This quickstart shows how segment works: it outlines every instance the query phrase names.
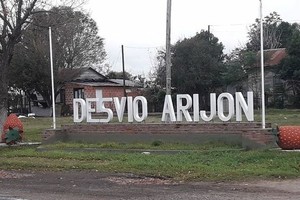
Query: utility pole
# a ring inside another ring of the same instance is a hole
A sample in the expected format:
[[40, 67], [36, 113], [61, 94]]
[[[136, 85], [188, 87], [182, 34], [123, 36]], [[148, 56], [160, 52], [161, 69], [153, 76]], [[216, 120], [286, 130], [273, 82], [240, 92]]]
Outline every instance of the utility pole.
[[123, 85], [124, 97], [128, 96], [127, 95], [126, 92], [125, 77], [125, 68], [124, 53], [124, 47], [125, 46], [121, 45], [122, 55], [122, 63], [123, 77]]
[[171, 0], [167, 0], [167, 13], [166, 30], [166, 95], [171, 95], [171, 48], [170, 50], [171, 42]]
[[261, 95], [262, 113], [262, 128], [265, 129], [265, 88], [264, 83], [265, 85], [264, 76], [264, 50], [263, 43], [264, 39], [263, 30], [263, 23], [262, 0], [260, 0], [260, 42], [261, 62]]

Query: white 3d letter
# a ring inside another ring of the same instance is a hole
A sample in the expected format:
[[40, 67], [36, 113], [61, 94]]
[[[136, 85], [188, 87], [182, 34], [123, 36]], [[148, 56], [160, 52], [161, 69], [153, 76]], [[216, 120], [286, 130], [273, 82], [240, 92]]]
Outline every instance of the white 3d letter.
[[236, 92], [235, 97], [236, 95], [236, 121], [242, 121], [242, 110], [243, 110], [248, 121], [254, 121], [254, 114], [253, 97], [253, 92], [248, 92], [247, 95], [247, 99], [248, 105], [247, 105], [245, 100], [241, 92]]
[[[136, 96], [133, 102], [134, 119], [138, 122], [141, 122], [145, 120], [147, 118], [148, 114], [147, 105], [147, 101], [145, 97], [141, 96]], [[139, 101], [141, 102], [142, 108], [142, 115], [140, 118], [139, 113]]]
[[119, 122], [122, 122], [123, 120], [124, 113], [126, 102], [126, 97], [122, 97], [121, 100], [121, 102], [120, 102], [118, 97], [114, 97], [113, 100], [114, 98], [114, 103], [116, 110]]
[[105, 107], [104, 102], [112, 102], [112, 98], [103, 98], [101, 99], [100, 100], [100, 105], [101, 105], [100, 109], [101, 107], [100, 112], [108, 113], [107, 114], [107, 118], [105, 119], [100, 119], [100, 122], [103, 123], [107, 123], [111, 121], [113, 117], [113, 113], [111, 109]]
[[86, 101], [86, 105], [87, 109], [86, 107], [87, 118], [87, 122], [100, 122], [100, 120], [98, 119], [92, 119], [92, 115], [93, 111], [95, 114], [96, 110], [95, 108], [92, 108], [92, 102], [95, 102], [96, 105], [97, 99], [95, 98], [87, 98]]
[[202, 120], [206, 121], [207, 122], [213, 120], [213, 119], [216, 115], [216, 95], [215, 93], [211, 93], [210, 96], [210, 116], [208, 117], [206, 113], [206, 111], [202, 110], [201, 109], [200, 113]]
[[[86, 120], [86, 102], [82, 99], [73, 99], [73, 120], [75, 123], [80, 122], [78, 123], [82, 122], [85, 118]], [[81, 116], [79, 119], [79, 104], [80, 106], [80, 110], [81, 108], [80, 112]]]
[[193, 114], [194, 122], [198, 122], [200, 121], [199, 116], [199, 94], [193, 94]]
[[[186, 94], [178, 94], [177, 97], [177, 120], [181, 122], [182, 120], [182, 116], [183, 114], [186, 120], [186, 121], [191, 122], [192, 120], [192, 119], [188, 111], [192, 106], [192, 99], [190, 95]], [[187, 100], [186, 101], [186, 105], [184, 107], [183, 104], [183, 99]]]
[[171, 95], [166, 95], [165, 98], [163, 112], [161, 121], [166, 121], [167, 118], [166, 115], [169, 114], [170, 118], [171, 121], [174, 122], [176, 121], [176, 119], [173, 105], [171, 97]]
[[127, 97], [127, 102], [128, 116], [128, 122], [133, 122], [133, 98], [131, 97]]
[[[218, 114], [219, 118], [223, 121], [229, 121], [232, 117], [234, 114], [234, 100], [233, 96], [229, 93], [223, 93], [221, 94], [220, 94], [217, 101], [218, 101]], [[224, 114], [224, 101], [225, 97], [228, 101], [228, 115], [227, 118]]]

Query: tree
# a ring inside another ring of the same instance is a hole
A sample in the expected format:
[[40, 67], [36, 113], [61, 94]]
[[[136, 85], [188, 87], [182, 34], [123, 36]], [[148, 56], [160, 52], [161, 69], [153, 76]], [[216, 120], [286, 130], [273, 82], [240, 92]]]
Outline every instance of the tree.
[[225, 67], [225, 69], [222, 75], [225, 84], [228, 85], [235, 83], [241, 82], [245, 77], [246, 73], [243, 63], [243, 57], [242, 59], [243, 53], [242, 55], [242, 50], [237, 48], [238, 49], [233, 50], [230, 54], [226, 56]]
[[[264, 48], [265, 49], [285, 48], [288, 46], [289, 40], [292, 36], [293, 31], [297, 29], [298, 24], [291, 24], [282, 20], [277, 12], [273, 12], [264, 18], [263, 22]], [[260, 20], [256, 19], [254, 24], [251, 25], [248, 34], [249, 41], [246, 45], [248, 51], [252, 51], [256, 52], [260, 50]]]
[[279, 26], [279, 28], [281, 32], [281, 47], [286, 48], [290, 45], [291, 39], [293, 36], [294, 32], [300, 31], [299, 30], [299, 24], [295, 23], [292, 24], [287, 22], [282, 22]]
[[280, 63], [278, 72], [281, 79], [285, 80], [288, 87], [287, 89], [291, 91], [292, 91], [292, 97], [293, 95], [292, 104], [298, 108], [300, 108], [300, 29], [297, 30], [299, 31], [294, 31], [288, 47], [287, 49], [288, 55], [284, 60]]
[[[155, 86], [162, 88], [166, 86], [166, 54], [164, 50], [159, 50], [156, 57], [156, 62], [157, 62], [155, 66], [154, 72], [149, 76], [154, 77], [154, 80]], [[172, 46], [171, 51], [173, 51], [173, 47]]]
[[97, 67], [97, 71], [101, 71], [101, 67], [106, 55], [104, 48], [103, 39], [98, 34], [98, 29], [95, 21], [86, 14], [80, 11], [75, 11], [70, 7], [54, 7], [48, 12], [42, 12], [34, 16], [32, 24], [30, 24], [20, 42], [13, 59], [11, 73], [10, 85], [21, 88], [30, 96], [30, 91], [36, 91], [40, 93], [49, 106], [51, 105], [51, 88], [49, 50], [48, 27], [52, 27], [52, 38], [54, 57], [54, 62], [56, 86], [57, 90], [59, 89], [59, 83], [63, 83], [65, 79], [59, 80], [57, 74], [59, 68], [70, 68]]
[[20, 42], [23, 33], [31, 22], [34, 14], [38, 13], [37, 8], [42, 8], [46, 6], [45, 1], [39, 0], [0, 0], [0, 130], [2, 130], [3, 124], [6, 118], [7, 114], [8, 86], [8, 79], [9, 81], [8, 73], [14, 52], [16, 44]]
[[[264, 18], [263, 26], [264, 44], [264, 49], [272, 49], [277, 48], [281, 46], [281, 37], [282, 31], [279, 27], [282, 21], [278, 13], [274, 12], [272, 12], [272, 13]], [[254, 25], [253, 23], [250, 27], [250, 31], [248, 33], [249, 41], [246, 45], [248, 50], [257, 51], [261, 50], [260, 49], [260, 19], [256, 19]]]
[[249, 51], [248, 52], [246, 48], [236, 48], [236, 49], [232, 51], [229, 55], [226, 56], [225, 67], [223, 74], [222, 72], [223, 80], [225, 85], [238, 84], [243, 82], [248, 75], [252, 68], [253, 69], [257, 64], [257, 57], [255, 52]]
[[[51, 10], [46, 17], [48, 21], [49, 26], [53, 26], [54, 44], [54, 49], [56, 52], [56, 59], [60, 63], [57, 63], [59, 67], [64, 68], [71, 68], [92, 67], [99, 71], [101, 71], [102, 64], [106, 57], [106, 53], [104, 49], [104, 45], [103, 40], [98, 34], [98, 30], [96, 22], [87, 14], [80, 11], [76, 11], [69, 7], [56, 7]], [[41, 26], [46, 23], [37, 18], [36, 23]]]
[[[200, 106], [207, 106], [208, 102], [209, 92], [213, 92], [222, 85], [221, 74], [224, 66], [223, 63], [224, 58], [223, 51], [223, 46], [216, 37], [206, 31], [202, 31], [191, 38], [186, 38], [176, 43], [172, 48], [173, 55], [172, 56], [172, 87], [175, 87], [178, 93], [199, 94], [200, 98]], [[163, 82], [162, 78], [164, 75], [165, 66], [163, 61], [164, 55], [160, 53], [159, 57], [161, 65], [157, 70], [158, 78], [158, 82]]]
[[0, 17], [1, 21], [0, 22], [0, 46], [1, 44], [0, 51], [0, 130], [2, 130], [3, 124], [7, 114], [8, 87], [8, 77], [7, 75], [14, 51], [15, 45], [20, 41], [22, 32], [26, 27], [28, 21], [30, 21], [35, 8], [38, 4], [38, 0], [17, 1], [13, 1], [1, 0], [0, 3], [1, 4]]
[[[123, 72], [110, 71], [107, 75], [108, 78], [113, 79], [123, 79]], [[125, 80], [132, 80], [133, 76], [133, 75], [128, 72], [125, 72]]]
[[145, 96], [147, 100], [148, 104], [148, 110], [151, 112], [162, 112], [165, 98], [166, 92], [166, 91], [156, 85], [148, 85], [148, 87], [144, 88], [143, 92], [143, 96]]
[[[248, 86], [254, 93], [255, 99], [258, 99], [261, 92], [259, 81], [260, 77], [260, 68], [257, 67], [260, 61], [259, 57], [260, 45], [260, 20], [256, 19], [255, 23], [251, 26], [248, 35], [249, 40], [246, 44], [246, 48], [240, 49], [239, 57], [239, 61], [242, 65], [246, 71], [248, 78]], [[299, 25], [295, 23], [291, 24], [283, 21], [280, 17], [278, 13], [273, 12], [264, 18], [263, 26], [264, 32], [264, 49], [288, 48], [290, 44], [293, 34], [299, 30]], [[277, 99], [278, 91], [282, 94], [283, 88], [280, 84], [276, 83], [271, 91], [267, 89], [266, 95], [266, 99], [272, 95], [273, 95], [273, 99]], [[243, 58], [247, 58], [246, 60]]]

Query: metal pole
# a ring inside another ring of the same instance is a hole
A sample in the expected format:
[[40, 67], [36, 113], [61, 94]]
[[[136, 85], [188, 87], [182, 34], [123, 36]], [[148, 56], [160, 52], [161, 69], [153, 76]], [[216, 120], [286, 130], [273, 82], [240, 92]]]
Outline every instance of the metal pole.
[[171, 6], [171, 0], [167, 0], [167, 13], [166, 30], [166, 93], [167, 95], [171, 95], [171, 52], [170, 48], [171, 42]]
[[261, 92], [262, 116], [262, 128], [265, 129], [265, 93], [264, 76], [264, 50], [263, 43], [264, 39], [263, 30], [263, 13], [262, 4], [262, 0], [260, 0], [260, 42], [261, 62]]
[[49, 37], [50, 51], [50, 55], [51, 71], [51, 77], [52, 93], [52, 103], [53, 119], [53, 129], [56, 129], [56, 122], [55, 105], [55, 100], [54, 83], [53, 66], [53, 62], [52, 45], [52, 34], [51, 27], [49, 27]]
[[125, 77], [125, 67], [124, 52], [124, 47], [125, 46], [121, 45], [122, 55], [122, 63], [123, 77], [123, 85], [124, 97], [126, 97], [127, 96], [126, 92]]

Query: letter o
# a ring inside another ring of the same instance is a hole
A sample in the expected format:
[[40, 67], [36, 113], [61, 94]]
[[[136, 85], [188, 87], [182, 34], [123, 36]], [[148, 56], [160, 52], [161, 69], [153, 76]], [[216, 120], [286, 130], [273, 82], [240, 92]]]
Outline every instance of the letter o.
[[[224, 121], [228, 121], [233, 117], [234, 113], [234, 100], [233, 96], [229, 93], [223, 93], [219, 95], [217, 102], [218, 112], [218, 116], [220, 120]], [[224, 99], [227, 99], [228, 101], [228, 114], [226, 117], [224, 114]]]
[[[138, 96], [134, 98], [133, 105], [134, 118], [137, 122], [141, 122], [145, 120], [147, 118], [148, 114], [147, 105], [147, 101], [145, 97], [141, 96]], [[140, 118], [139, 113], [139, 102], [141, 102], [142, 108], [142, 115]]]

